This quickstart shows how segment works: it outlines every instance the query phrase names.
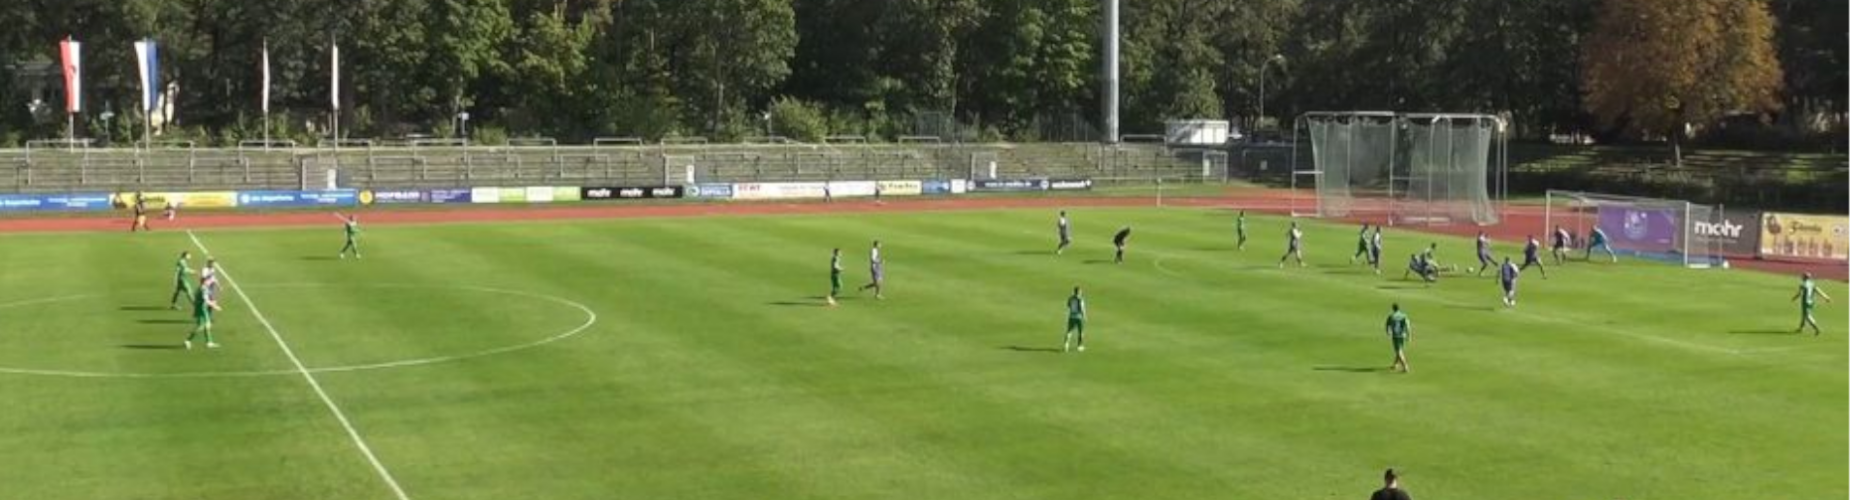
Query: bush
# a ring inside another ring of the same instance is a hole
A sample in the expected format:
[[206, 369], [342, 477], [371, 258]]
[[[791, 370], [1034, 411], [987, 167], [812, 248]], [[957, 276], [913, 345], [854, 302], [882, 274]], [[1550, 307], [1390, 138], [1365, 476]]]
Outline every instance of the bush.
[[507, 145], [509, 136], [505, 128], [496, 126], [482, 126], [471, 130], [471, 142], [476, 144], [494, 146]]
[[773, 100], [769, 110], [772, 134], [787, 137], [801, 142], [814, 143], [820, 142], [829, 134], [827, 121], [821, 109], [817, 106], [794, 98], [782, 97]]

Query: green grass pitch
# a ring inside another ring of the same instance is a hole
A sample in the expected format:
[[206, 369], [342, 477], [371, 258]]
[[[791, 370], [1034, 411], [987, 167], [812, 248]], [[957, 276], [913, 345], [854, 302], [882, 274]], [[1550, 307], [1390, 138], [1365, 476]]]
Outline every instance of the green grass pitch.
[[[364, 260], [334, 260], [340, 228], [198, 231], [250, 300], [225, 287], [217, 351], [174, 349], [190, 327], [186, 314], [166, 310], [173, 257], [194, 246], [185, 233], [4, 235], [0, 253], [0, 497], [196, 499], [394, 498], [393, 491], [253, 312], [260, 311], [410, 498], [1006, 499], [1360, 498], [1377, 486], [1382, 468], [1399, 467], [1416, 498], [1523, 499], [1842, 498], [1846, 496], [1846, 287], [1829, 281], [1823, 336], [1794, 335], [1796, 278], [1740, 271], [1696, 271], [1649, 263], [1575, 264], [1525, 275], [1517, 309], [1503, 309], [1493, 280], [1454, 278], [1432, 287], [1399, 279], [1407, 253], [1438, 240], [1444, 262], [1467, 264], [1470, 241], [1389, 230], [1386, 277], [1347, 265], [1354, 227], [1308, 223], [1308, 269], [1276, 269], [1285, 220], [1254, 217], [1249, 248], [1235, 252], [1229, 213], [1187, 209], [1073, 209], [1077, 247], [1055, 257], [1052, 211], [813, 215], [368, 227]], [[886, 301], [850, 293], [838, 308], [821, 307], [830, 247], [843, 248], [849, 289], [864, 283], [867, 243], [883, 240], [890, 278]], [[1391, 301], [1407, 307], [1415, 324], [1410, 375], [1385, 373], [1391, 355], [1380, 324]], [[1071, 286], [1085, 286], [1092, 312], [1087, 353], [1056, 354]], [[1126, 264], [1110, 265], [1109, 233], [1125, 223], [1136, 227]]]

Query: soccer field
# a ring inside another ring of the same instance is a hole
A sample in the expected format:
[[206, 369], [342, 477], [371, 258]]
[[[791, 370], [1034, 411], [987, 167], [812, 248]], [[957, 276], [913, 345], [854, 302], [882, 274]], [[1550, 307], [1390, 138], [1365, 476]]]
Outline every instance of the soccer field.
[[[1437, 240], [1442, 263], [1469, 265], [1471, 241], [1389, 229], [1383, 277], [1348, 264], [1356, 228], [1307, 222], [1307, 268], [1277, 269], [1286, 219], [1253, 216], [1248, 249], [1234, 251], [1231, 214], [1216, 209], [1073, 209], [1076, 247], [1054, 256], [1054, 213], [1044, 210], [762, 216], [366, 227], [363, 260], [335, 260], [340, 228], [225, 230], [139, 234], [14, 234], [0, 242], [0, 497], [30, 499], [393, 499], [475, 499], [538, 498], [891, 499], [1361, 498], [1378, 486], [1382, 468], [1396, 467], [1415, 498], [1524, 499], [1845, 498], [1847, 461], [1846, 288], [1836, 281], [1821, 287], [1839, 302], [1820, 308], [1823, 336], [1795, 335], [1797, 278], [1752, 272], [1688, 270], [1646, 262], [1572, 263], [1523, 276], [1518, 308], [1504, 309], [1493, 278], [1448, 278], [1433, 286], [1399, 279], [1408, 253]], [[176, 254], [205, 247], [229, 273], [215, 330], [223, 349], [180, 350], [191, 316], [167, 308]], [[884, 301], [850, 291], [839, 307], [823, 307], [830, 247], [842, 248], [849, 290], [865, 282], [868, 243], [882, 240], [889, 284]], [[1396, 300], [1412, 315], [1411, 374], [1393, 374], [1382, 319]], [[1084, 286], [1091, 311], [1086, 353], [1058, 354], [1068, 293]], [[1127, 263], [1111, 265], [1109, 233], [1134, 225]]]

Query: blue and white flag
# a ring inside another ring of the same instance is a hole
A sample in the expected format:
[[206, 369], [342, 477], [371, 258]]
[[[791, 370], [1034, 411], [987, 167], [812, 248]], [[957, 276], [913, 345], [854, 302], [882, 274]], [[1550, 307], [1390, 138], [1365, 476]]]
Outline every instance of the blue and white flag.
[[331, 89], [330, 93], [332, 109], [336, 111], [340, 110], [340, 52], [337, 44], [333, 44], [331, 48]]
[[266, 39], [263, 43], [261, 55], [261, 109], [263, 113], [267, 115], [270, 110], [270, 99], [271, 83], [270, 62]]
[[154, 40], [147, 38], [133, 43], [137, 58], [142, 94], [142, 111], [151, 113], [160, 105], [160, 85], [157, 52], [157, 46]]

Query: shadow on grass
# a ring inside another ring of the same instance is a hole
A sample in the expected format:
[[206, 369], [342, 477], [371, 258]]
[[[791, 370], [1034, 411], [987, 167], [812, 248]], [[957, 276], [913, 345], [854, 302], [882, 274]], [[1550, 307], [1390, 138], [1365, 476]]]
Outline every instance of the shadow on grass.
[[302, 256], [299, 260], [308, 261], [330, 261], [341, 260], [337, 256], [315, 255], [310, 255], [306, 256]]
[[1015, 255], [1054, 255], [1057, 253], [1051, 250], [1019, 250], [1012, 253]]
[[169, 310], [169, 307], [153, 306], [121, 306], [118, 310], [125, 311], [160, 311]]
[[119, 347], [126, 349], [149, 350], [176, 350], [185, 348], [181, 345], [168, 343], [170, 344], [124, 344]]
[[1803, 333], [1802, 331], [1786, 330], [1761, 329], [1757, 330], [1732, 330], [1727, 333], [1739, 335], [1797, 335]]
[[1494, 312], [1497, 308], [1493, 306], [1471, 306], [1455, 304], [1447, 304], [1443, 306], [1448, 309], [1467, 310], [1490, 312]]
[[188, 324], [192, 322], [191, 320], [183, 319], [142, 319], [137, 322], [143, 324]]
[[1424, 289], [1428, 288], [1428, 285], [1418, 284], [1385, 284], [1383, 285], [1379, 285], [1375, 288], [1387, 290], [1401, 290]]
[[1082, 263], [1089, 265], [1109, 264], [1113, 264], [1115, 262], [1110, 259], [1090, 259], [1085, 261]]
[[1034, 347], [1015, 345], [1001, 347], [1001, 349], [1019, 352], [1059, 353], [1061, 353], [1062, 349], [1047, 347]]
[[[800, 300], [788, 300], [767, 302], [767, 305], [789, 307], [827, 307], [826, 297], [806, 297]], [[850, 300], [850, 297], [837, 297], [838, 302]]]
[[1383, 373], [1390, 372], [1390, 368], [1381, 366], [1363, 367], [1339, 366], [1317, 366], [1312, 368], [1315, 371], [1357, 373]]

